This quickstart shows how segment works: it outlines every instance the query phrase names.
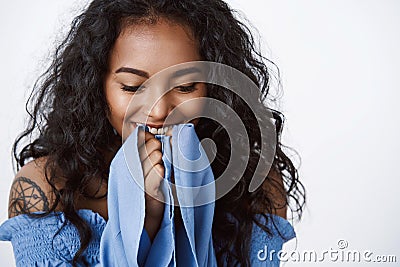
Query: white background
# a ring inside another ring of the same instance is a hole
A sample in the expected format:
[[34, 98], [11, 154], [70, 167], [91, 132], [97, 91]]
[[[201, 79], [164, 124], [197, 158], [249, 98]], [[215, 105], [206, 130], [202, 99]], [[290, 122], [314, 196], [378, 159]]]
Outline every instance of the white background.
[[[370, 251], [377, 255], [396, 255], [399, 263], [400, 230], [398, 226], [400, 173], [397, 168], [400, 148], [399, 105], [400, 23], [400, 2], [393, 0], [340, 0], [330, 1], [314, 0], [292, 1], [230, 0], [231, 7], [241, 10], [260, 32], [264, 54], [280, 67], [284, 95], [281, 100], [281, 110], [286, 116], [284, 143], [297, 150], [301, 157], [300, 177], [307, 189], [308, 203], [301, 223], [293, 221], [298, 237], [285, 245], [286, 250], [313, 250], [320, 254], [329, 249], [338, 249], [337, 243], [339, 239], [347, 240], [350, 250]], [[13, 176], [11, 160], [11, 148], [14, 138], [23, 128], [26, 116], [24, 110], [25, 101], [35, 79], [44, 69], [48, 62], [48, 56], [72, 19], [86, 2], [65, 0], [7, 1], [1, 0], [0, 21], [0, 121], [2, 126], [0, 134], [0, 223], [7, 219], [8, 192]], [[11, 244], [0, 242], [0, 261], [2, 266], [14, 266]], [[288, 263], [283, 266], [364, 266], [365, 263], [342, 263], [326, 260], [322, 263]], [[369, 263], [368, 266], [395, 266], [396, 264]]]

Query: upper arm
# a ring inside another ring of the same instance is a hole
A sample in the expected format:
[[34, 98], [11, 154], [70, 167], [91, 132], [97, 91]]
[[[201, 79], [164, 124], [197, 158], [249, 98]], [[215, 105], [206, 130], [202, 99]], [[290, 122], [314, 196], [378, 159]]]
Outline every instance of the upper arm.
[[10, 190], [8, 212], [9, 218], [22, 214], [30, 213], [40, 211], [46, 211], [50, 210], [54, 198], [54, 194], [51, 187], [45, 178], [44, 171], [44, 160], [33, 160], [25, 165], [19, 170], [14, 179]]

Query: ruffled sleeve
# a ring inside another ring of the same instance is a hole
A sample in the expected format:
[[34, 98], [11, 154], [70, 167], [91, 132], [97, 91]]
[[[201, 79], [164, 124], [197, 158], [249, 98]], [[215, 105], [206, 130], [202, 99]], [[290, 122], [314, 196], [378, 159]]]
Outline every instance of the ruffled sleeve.
[[[15, 260], [17, 266], [72, 266], [72, 260], [80, 245], [79, 233], [71, 223], [67, 223], [62, 227], [66, 220], [64, 214], [60, 212], [56, 212], [42, 218], [34, 218], [27, 215], [20, 215], [12, 218], [4, 222], [0, 227], [0, 241], [11, 241], [13, 247]], [[84, 261], [91, 266], [99, 266], [99, 246], [100, 238], [106, 223], [100, 215], [89, 210], [79, 210], [78, 213], [90, 225], [92, 232], [92, 239], [82, 256], [82, 261], [78, 263], [78, 266], [84, 266]]]
[[285, 219], [277, 215], [271, 214], [267, 214], [266, 218], [258, 213], [257, 218], [261, 224], [265, 225], [269, 229], [271, 230], [271, 235], [267, 233], [255, 223], [253, 223], [252, 238], [251, 249], [250, 256], [251, 266], [279, 267], [280, 260], [279, 262], [278, 252], [281, 250], [284, 243], [292, 239], [296, 236], [293, 226]]

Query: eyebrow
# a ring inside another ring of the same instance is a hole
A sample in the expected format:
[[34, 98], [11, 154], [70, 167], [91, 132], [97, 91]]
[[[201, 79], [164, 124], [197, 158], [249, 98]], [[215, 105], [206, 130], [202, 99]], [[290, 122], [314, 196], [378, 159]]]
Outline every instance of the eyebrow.
[[120, 73], [122, 72], [134, 74], [142, 77], [149, 78], [149, 74], [147, 72], [140, 70], [128, 67], [122, 67], [115, 71], [117, 72], [114, 73]]
[[191, 68], [187, 68], [178, 70], [172, 74], [171, 78], [178, 78], [178, 77], [194, 73], [201, 73], [201, 70], [199, 68], [193, 67], [189, 67]]
[[[122, 72], [134, 74], [142, 77], [149, 78], [149, 74], [147, 72], [133, 68], [127, 67], [122, 67], [115, 71], [117, 72], [114, 73], [120, 73]], [[186, 75], [194, 73], [199, 73], [201, 72], [200, 69], [199, 69], [195, 67], [189, 67], [191, 68], [187, 68], [179, 70], [178, 70], [172, 74], [171, 78], [177, 78]]]

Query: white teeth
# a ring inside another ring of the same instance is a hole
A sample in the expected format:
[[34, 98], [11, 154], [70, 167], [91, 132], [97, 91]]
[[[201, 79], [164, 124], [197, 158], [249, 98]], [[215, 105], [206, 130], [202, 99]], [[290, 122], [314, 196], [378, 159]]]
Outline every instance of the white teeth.
[[[147, 126], [149, 130], [150, 133], [155, 134], [166, 134], [172, 127], [173, 126], [168, 126], [161, 128], [155, 128], [148, 126]], [[144, 124], [141, 124], [137, 123], [138, 126]]]

